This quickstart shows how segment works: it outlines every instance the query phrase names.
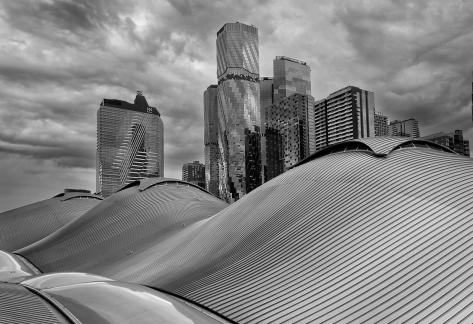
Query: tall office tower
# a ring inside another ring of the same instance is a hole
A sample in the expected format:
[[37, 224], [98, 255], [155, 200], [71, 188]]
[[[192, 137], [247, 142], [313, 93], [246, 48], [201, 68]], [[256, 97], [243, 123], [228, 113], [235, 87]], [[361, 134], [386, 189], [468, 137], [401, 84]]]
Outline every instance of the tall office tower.
[[148, 177], [163, 176], [164, 165], [163, 142], [163, 124], [158, 111], [155, 107], [150, 107], [142, 94], [139, 90], [133, 103], [114, 99], [103, 99], [97, 114], [97, 133], [96, 174], [97, 178], [96, 189], [103, 197], [107, 197], [124, 185], [136, 180]]
[[323, 148], [325, 146], [346, 140], [370, 137], [375, 136], [374, 121], [375, 110], [374, 99], [374, 93], [352, 86], [348, 86], [331, 94], [325, 99], [320, 100], [315, 103], [315, 145], [317, 149]]
[[266, 146], [265, 121], [265, 109], [273, 104], [273, 78], [268, 77], [260, 78], [260, 107], [261, 115], [260, 113], [261, 123], [261, 145], [262, 175], [262, 181], [265, 182], [267, 171], [266, 150]]
[[265, 113], [266, 126], [265, 129], [267, 147], [266, 152], [267, 169], [265, 181], [269, 180], [284, 172], [289, 168], [312, 153], [311, 148], [314, 148], [314, 132], [313, 113], [314, 101], [313, 97], [309, 95], [293, 94], [288, 97], [279, 99], [279, 102], [266, 108]]
[[429, 135], [421, 137], [424, 140], [428, 140], [445, 146], [453, 150], [458, 153], [466, 156], [470, 156], [469, 141], [470, 140], [464, 139], [463, 135], [462, 130], [456, 130], [452, 133], [446, 133], [442, 132]]
[[472, 122], [473, 120], [473, 71], [472, 74], [472, 94], [471, 96], [472, 100], [471, 104], [472, 110]]
[[283, 56], [277, 56], [273, 62], [273, 71], [274, 75], [273, 79], [274, 87], [274, 103], [278, 104], [278, 101], [293, 94], [311, 95], [310, 67], [305, 62], [287, 57]]
[[388, 134], [388, 117], [379, 112], [375, 112], [374, 117], [375, 136], [387, 136]]
[[198, 161], [194, 161], [191, 163], [185, 163], [182, 168], [182, 180], [185, 181], [192, 183], [203, 188], [206, 188], [205, 175], [205, 165], [201, 163]]
[[412, 118], [403, 121], [395, 120], [391, 122], [390, 123], [388, 127], [388, 135], [391, 136], [398, 136], [414, 138], [419, 138], [420, 136], [419, 125], [418, 121]]
[[204, 151], [205, 161], [205, 188], [210, 192], [216, 196], [219, 196], [219, 167], [218, 128], [218, 116], [217, 93], [217, 85], [211, 85], [204, 91], [204, 143], [205, 147]]
[[256, 27], [238, 23], [226, 23], [217, 33], [217, 66], [218, 88], [219, 148], [219, 180], [220, 197], [232, 203], [261, 184], [261, 157], [260, 138], [261, 140], [259, 65], [258, 32]]

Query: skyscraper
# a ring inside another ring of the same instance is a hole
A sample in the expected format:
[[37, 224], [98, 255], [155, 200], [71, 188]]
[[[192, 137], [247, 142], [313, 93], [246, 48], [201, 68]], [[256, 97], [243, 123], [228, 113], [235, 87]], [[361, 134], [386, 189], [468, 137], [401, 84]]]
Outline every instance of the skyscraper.
[[313, 116], [314, 98], [309, 95], [293, 94], [288, 97], [280, 99], [278, 103], [270, 106], [266, 108], [265, 125], [265, 132], [267, 171], [265, 177], [265, 181], [269, 180], [286, 171], [287, 169], [311, 154], [314, 143], [314, 138], [313, 119], [309, 117]]
[[388, 127], [388, 136], [400, 136], [405, 137], [416, 138], [420, 137], [419, 124], [417, 120], [413, 118], [401, 121], [397, 120], [391, 121]]
[[374, 117], [375, 136], [387, 136], [388, 134], [388, 117], [379, 112], [375, 112]]
[[266, 150], [267, 142], [266, 144], [265, 123], [265, 112], [266, 108], [270, 106], [274, 103], [273, 100], [273, 78], [269, 77], [261, 77], [260, 80], [260, 109], [261, 115], [260, 113], [261, 123], [261, 146], [262, 180], [264, 182], [266, 178], [267, 168], [266, 154]]
[[261, 184], [261, 140], [259, 65], [258, 32], [257, 27], [236, 23], [226, 23], [217, 33], [217, 67], [218, 89], [219, 147], [219, 182], [220, 196], [230, 202], [237, 200]]
[[191, 163], [185, 163], [182, 168], [182, 180], [185, 181], [192, 183], [203, 188], [207, 187], [206, 186], [205, 179], [205, 165], [201, 163], [198, 161], [194, 161]]
[[97, 178], [96, 189], [103, 197], [107, 197], [124, 185], [136, 180], [148, 177], [163, 176], [164, 165], [163, 144], [163, 124], [158, 111], [155, 107], [150, 107], [142, 94], [139, 90], [133, 104], [125, 101], [113, 99], [103, 99], [97, 114], [97, 133], [96, 174]]
[[[314, 106], [314, 100], [311, 94], [310, 68], [306, 62], [284, 56], [277, 56], [273, 62], [273, 79], [266, 78], [261, 81], [261, 92], [263, 136], [262, 142], [264, 181], [269, 180], [285, 171], [291, 166], [315, 151]], [[267, 94], [272, 89], [272, 98]]]
[[318, 150], [325, 146], [345, 140], [363, 138], [374, 136], [374, 113], [375, 109], [374, 100], [374, 93], [352, 86], [348, 86], [331, 94], [325, 99], [320, 100], [315, 103], [315, 145]]
[[274, 103], [276, 104], [283, 98], [288, 97], [293, 94], [311, 95], [310, 67], [303, 61], [283, 56], [277, 56], [273, 62], [273, 71], [274, 75], [273, 79], [274, 87]]
[[218, 137], [218, 116], [217, 93], [217, 85], [211, 85], [204, 91], [204, 141], [205, 149], [204, 147], [205, 165], [205, 188], [210, 192], [216, 196], [219, 196], [219, 166], [218, 162], [219, 158]]

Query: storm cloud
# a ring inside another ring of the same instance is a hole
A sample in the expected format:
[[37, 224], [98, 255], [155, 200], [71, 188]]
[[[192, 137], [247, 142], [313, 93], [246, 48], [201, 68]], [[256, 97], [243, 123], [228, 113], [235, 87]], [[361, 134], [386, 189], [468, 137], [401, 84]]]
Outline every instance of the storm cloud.
[[49, 197], [68, 187], [95, 188], [96, 112], [103, 97], [132, 101], [136, 90], [142, 90], [151, 105], [157, 107], [163, 117], [165, 133], [165, 176], [180, 178], [180, 169], [183, 163], [203, 159], [203, 91], [211, 84], [216, 84], [216, 32], [224, 23], [238, 21], [256, 26], [259, 30], [261, 76], [271, 76], [274, 56], [283, 55], [307, 61], [312, 70], [312, 93], [316, 100], [350, 84], [375, 92], [376, 109], [394, 119], [415, 118], [419, 120], [422, 134], [463, 129], [471, 140], [473, 134], [471, 118], [471, 74], [473, 63], [473, 5], [465, 1], [298, 1], [289, 6], [287, 1], [132, 1], [93, 1], [40, 0], [36, 1], [5, 1], [0, 4], [0, 166], [4, 170], [0, 188], [0, 211]]

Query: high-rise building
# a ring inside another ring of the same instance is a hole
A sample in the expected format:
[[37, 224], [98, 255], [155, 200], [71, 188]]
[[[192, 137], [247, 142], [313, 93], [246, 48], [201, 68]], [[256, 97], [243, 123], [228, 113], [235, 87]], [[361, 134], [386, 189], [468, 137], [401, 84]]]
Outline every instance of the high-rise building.
[[238, 23], [226, 23], [217, 33], [217, 69], [218, 85], [219, 151], [219, 181], [220, 197], [230, 202], [237, 200], [247, 193], [259, 186], [262, 182], [261, 175], [261, 140], [259, 64], [258, 31], [256, 27]]
[[265, 177], [265, 182], [284, 172], [290, 167], [308, 156], [313, 152], [314, 146], [314, 126], [312, 117], [313, 113], [314, 101], [313, 97], [309, 95], [293, 94], [288, 97], [280, 99], [278, 103], [267, 107], [265, 111], [265, 132], [267, 171]]
[[428, 140], [447, 147], [453, 150], [458, 153], [466, 156], [470, 156], [469, 141], [470, 140], [464, 139], [462, 130], [456, 130], [452, 133], [446, 133], [442, 132], [429, 135], [421, 137], [424, 140]]
[[379, 112], [375, 112], [374, 117], [375, 136], [387, 136], [388, 134], [388, 117]]
[[311, 95], [310, 67], [305, 62], [284, 56], [277, 56], [273, 62], [273, 71], [274, 75], [273, 79], [274, 87], [274, 103], [276, 104], [283, 98], [288, 97], [293, 94]]
[[261, 113], [260, 115], [262, 128], [261, 126], [261, 150], [262, 176], [263, 182], [266, 181], [267, 166], [266, 155], [266, 145], [265, 122], [265, 112], [266, 108], [270, 106], [274, 103], [273, 100], [273, 78], [269, 77], [261, 77], [260, 80], [260, 109]]
[[158, 111], [155, 107], [150, 107], [143, 94], [139, 90], [133, 103], [114, 99], [103, 99], [97, 114], [97, 133], [96, 174], [97, 178], [96, 189], [103, 197], [107, 197], [123, 186], [133, 181], [149, 177], [163, 177], [164, 165], [163, 142], [163, 124]]
[[190, 163], [185, 163], [182, 168], [182, 180], [185, 181], [192, 183], [203, 188], [206, 188], [205, 175], [205, 165], [201, 163], [198, 161], [194, 161]]
[[414, 138], [420, 138], [419, 123], [415, 118], [411, 118], [403, 121], [397, 120], [391, 121], [388, 127], [388, 136], [398, 136]]
[[[273, 80], [261, 80], [262, 126], [264, 124], [262, 145], [264, 182], [278, 175], [297, 162], [315, 151], [314, 106], [314, 100], [311, 94], [310, 68], [306, 62], [283, 56], [277, 56], [273, 62]], [[269, 95], [269, 89], [273, 89], [271, 98]]]
[[371, 137], [375, 135], [374, 122], [375, 109], [374, 98], [375, 93], [352, 86], [348, 86], [331, 94], [325, 99], [315, 102], [315, 147], [319, 149], [331, 144], [337, 143], [345, 140]]
[[205, 161], [205, 188], [210, 192], [216, 196], [219, 196], [219, 161], [218, 134], [218, 116], [217, 93], [217, 85], [211, 85], [204, 91], [204, 143], [205, 147], [204, 151]]

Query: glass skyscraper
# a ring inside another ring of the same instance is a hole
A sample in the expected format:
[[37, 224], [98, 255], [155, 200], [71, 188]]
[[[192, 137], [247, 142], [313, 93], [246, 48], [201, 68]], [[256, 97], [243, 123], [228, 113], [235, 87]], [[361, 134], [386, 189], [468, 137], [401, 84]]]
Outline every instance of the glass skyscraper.
[[274, 75], [273, 79], [274, 87], [274, 103], [277, 104], [282, 99], [288, 97], [293, 94], [311, 95], [311, 82], [310, 75], [311, 69], [305, 62], [295, 59], [283, 56], [277, 56], [273, 62], [273, 71]]
[[256, 27], [238, 23], [226, 23], [217, 33], [217, 62], [218, 92], [217, 100], [219, 125], [218, 129], [219, 161], [219, 181], [220, 197], [230, 202], [237, 200], [247, 193], [259, 186], [262, 182], [261, 171], [261, 133], [259, 66], [258, 31]]
[[218, 135], [218, 117], [217, 94], [217, 85], [211, 85], [204, 91], [204, 141], [205, 149], [204, 153], [205, 159], [205, 188], [210, 192], [216, 196], [220, 196], [219, 189], [219, 166], [218, 162], [219, 158]]
[[133, 181], [149, 177], [162, 177], [164, 169], [163, 140], [163, 124], [158, 111], [155, 107], [150, 107], [142, 94], [139, 90], [133, 104], [125, 101], [113, 99], [103, 99], [97, 114], [97, 133], [96, 174], [97, 178], [96, 187], [97, 192], [106, 197], [114, 193], [121, 187]]
[[[314, 101], [311, 92], [310, 68], [306, 62], [283, 56], [277, 56], [273, 62], [273, 77], [271, 82], [261, 83], [261, 96], [265, 97], [263, 109], [264, 135], [262, 142], [263, 152], [264, 181], [270, 180], [315, 151]], [[268, 89], [272, 89], [272, 96], [271, 101], [267, 97]]]

